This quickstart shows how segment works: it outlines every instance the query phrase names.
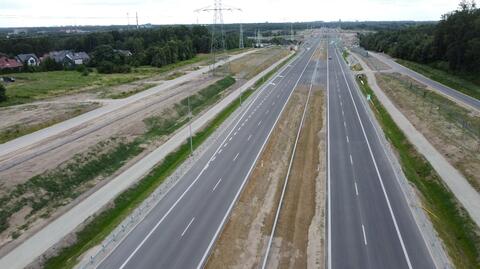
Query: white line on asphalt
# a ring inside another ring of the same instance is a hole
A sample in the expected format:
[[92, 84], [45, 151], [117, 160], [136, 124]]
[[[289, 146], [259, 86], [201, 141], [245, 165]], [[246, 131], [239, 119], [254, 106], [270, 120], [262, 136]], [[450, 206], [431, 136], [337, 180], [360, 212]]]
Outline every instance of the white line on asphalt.
[[[224, 216], [214, 235], [202, 257], [201, 261], [198, 264], [196, 268], [198, 269], [202, 268], [207, 258], [210, 253], [212, 247], [218, 236], [220, 232], [223, 228], [227, 219], [230, 214], [233, 207], [245, 185], [260, 155], [272, 133], [275, 126], [280, 118], [280, 116], [284, 110], [293, 93], [293, 89], [292, 89], [281, 109], [279, 114], [278, 114], [276, 119], [269, 132], [266, 139], [260, 148], [260, 150], [257, 154], [253, 163], [252, 163], [246, 176], [244, 177], [241, 185], [230, 204], [226, 214]], [[288, 70], [289, 73], [292, 70]], [[311, 59], [313, 55], [309, 58]], [[307, 68], [305, 67], [304, 71]]]
[[359, 193], [358, 195], [358, 189], [357, 184], [358, 183], [354, 182], [356, 194], [358, 197]]
[[221, 148], [218, 152], [219, 155], [222, 151], [222, 150]]
[[239, 154], [240, 153], [237, 153], [233, 160], [234, 161], [238, 158]]
[[232, 137], [230, 137], [229, 140], [230, 142], [232, 139]]
[[237, 135], [237, 132], [236, 132], [232, 135], [235, 136]]
[[212, 157], [211, 161], [214, 161], [216, 159], [216, 155]]
[[182, 232], [181, 237], [183, 237], [193, 222], [195, 218], [194, 216], [188, 224], [184, 231]]
[[[329, 111], [330, 105], [330, 99], [329, 76], [329, 61], [327, 60], [327, 118], [327, 165], [328, 163], [327, 170], [327, 183], [328, 213], [327, 211], [328, 219], [328, 227], [327, 232], [328, 230], [327, 239], [328, 246], [327, 253], [327, 269], [332, 269], [331, 251], [332, 253], [331, 246], [331, 229], [332, 231], [331, 216], [331, 172], [330, 173], [331, 168], [330, 153], [331, 155], [330, 146], [330, 115]], [[329, 49], [327, 44], [327, 58], [328, 60], [328, 53]]]
[[227, 147], [228, 143], [226, 143], [225, 142], [224, 147]]
[[212, 192], [215, 191], [215, 190], [219, 184], [221, 182], [222, 178], [219, 178], [219, 179], [215, 185], [214, 186], [212, 190]]
[[367, 245], [367, 240], [364, 226], [362, 223], [362, 228], [364, 240], [364, 244]]
[[247, 139], [248, 142], [251, 138], [253, 136], [250, 134]]
[[348, 144], [349, 142], [349, 136], [347, 134], [346, 138]]
[[260, 125], [262, 122], [262, 120], [260, 120], [257, 125], [257, 126], [261, 126]]
[[344, 111], [342, 107], [342, 114], [344, 117]]
[[353, 166], [353, 159], [351, 153], [350, 155], [350, 161]]
[[346, 122], [344, 120], [343, 124], [346, 129]]
[[[194, 180], [190, 184], [187, 188], [174, 203], [162, 217], [149, 232], [137, 246], [122, 264], [118, 269], [123, 269], [128, 263], [132, 258], [152, 235], [160, 225], [167, 217], [173, 210], [199, 179], [205, 170], [205, 168], [203, 168]], [[265, 87], [263, 87], [258, 94], [254, 94], [254, 98], [246, 108], [244, 112], [235, 117], [233, 122], [236, 122], [230, 131], [214, 153], [215, 154], [221, 150], [222, 144], [225, 143], [224, 146], [225, 148], [227, 138], [246, 115], [249, 110], [252, 109], [254, 104], [258, 99], [260, 95], [265, 89]], [[224, 217], [221, 225], [217, 230], [213, 240], [210, 243], [207, 250], [204, 254], [201, 261], [197, 267], [197, 269], [203, 264], [212, 246], [214, 241], [218, 235], [221, 227], [222, 227], [226, 220], [226, 218], [233, 207], [233, 203], [238, 197], [245, 184], [248, 175], [245, 177], [241, 187], [237, 193], [234, 200], [230, 205], [228, 212]], [[267, 138], [262, 146], [262, 150], [265, 145], [273, 130], [273, 125]], [[286, 106], [286, 102], [280, 112], [280, 115]], [[261, 151], [257, 155], [255, 162], [260, 155]], [[253, 163], [249, 171], [249, 175], [253, 167]], [[275, 122], [276, 123], [280, 117], [279, 114]], [[293, 90], [289, 97], [293, 94]]]
[[356, 103], [353, 97], [351, 89], [349, 85], [344, 71], [337, 53], [336, 54], [337, 62], [339, 63], [343, 76], [348, 88], [350, 97], [353, 103], [354, 108], [362, 130], [363, 135], [366, 141], [368, 149], [374, 165], [383, 193], [387, 203], [388, 208], [394, 224], [395, 229], [401, 245], [408, 267], [408, 268], [412, 269], [412, 267], [409, 256], [406, 249], [400, 230], [397, 223], [395, 215], [391, 206], [389, 198], [384, 185], [383, 180], [379, 171], [377, 163], [368, 139], [361, 119], [357, 108]]

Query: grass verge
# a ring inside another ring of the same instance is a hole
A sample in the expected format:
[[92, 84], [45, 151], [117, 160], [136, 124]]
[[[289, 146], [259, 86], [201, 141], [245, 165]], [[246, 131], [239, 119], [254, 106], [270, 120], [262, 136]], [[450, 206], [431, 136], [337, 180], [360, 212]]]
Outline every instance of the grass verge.
[[473, 78], [465, 76], [461, 76], [449, 73], [445, 71], [438, 69], [432, 67], [427, 65], [404, 60], [398, 59], [397, 60], [398, 63], [419, 73], [436, 81], [454, 89], [472, 97], [480, 100], [480, 78]]
[[[187, 141], [175, 151], [167, 155], [163, 161], [157, 166], [144, 178], [132, 187], [121, 194], [113, 201], [111, 206], [107, 209], [93, 218], [92, 221], [76, 234], [76, 242], [72, 245], [61, 250], [57, 256], [48, 259], [44, 264], [44, 268], [72, 268], [78, 262], [77, 258], [90, 248], [102, 242], [122, 220], [126, 217], [139, 205], [184, 161], [188, 158], [190, 151], [189, 145]], [[193, 138], [193, 143], [194, 149], [198, 147], [240, 106], [240, 102], [235, 101], [224, 109], [198, 133]], [[243, 93], [243, 98], [248, 98], [254, 91], [252, 88]]]
[[[420, 192], [423, 205], [426, 210], [431, 221], [443, 242], [452, 261], [456, 268], [480, 268], [480, 237], [478, 228], [450, 191], [443, 183], [441, 179], [425, 158], [417, 152], [415, 148], [408, 140], [385, 109], [378, 100], [369, 86], [365, 77], [357, 78], [357, 82], [363, 94], [372, 96], [370, 104], [374, 111], [376, 116], [380, 123], [388, 141], [394, 146], [398, 155], [404, 173], [408, 180], [415, 185], [416, 189]], [[363, 80], [364, 84], [359, 81]]]
[[343, 58], [347, 64], [349, 64], [348, 59], [347, 59], [349, 55], [349, 52], [345, 49], [344, 51], [343, 49], [342, 56]]

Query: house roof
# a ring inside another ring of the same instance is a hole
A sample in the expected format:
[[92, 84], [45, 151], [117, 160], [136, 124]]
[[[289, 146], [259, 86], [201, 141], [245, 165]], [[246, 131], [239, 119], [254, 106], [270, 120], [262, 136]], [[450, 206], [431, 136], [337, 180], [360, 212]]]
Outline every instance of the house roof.
[[73, 60], [79, 60], [88, 61], [90, 58], [88, 54], [84, 52], [78, 52], [74, 53], [71, 53], [66, 56]]
[[22, 62], [24, 62], [31, 58], [34, 58], [37, 62], [39, 61], [36, 55], [32, 53], [28, 53], [30, 54], [21, 54], [17, 55], [17, 58]]
[[60, 63], [63, 62], [64, 58], [70, 53], [72, 52], [68, 50], [62, 50], [60, 51], [53, 51], [48, 53], [47, 56], [48, 57], [52, 59], [56, 62]]
[[17, 68], [22, 67], [22, 64], [15, 60], [16, 59], [11, 59], [4, 56], [1, 56], [0, 59], [0, 69], [13, 68]]

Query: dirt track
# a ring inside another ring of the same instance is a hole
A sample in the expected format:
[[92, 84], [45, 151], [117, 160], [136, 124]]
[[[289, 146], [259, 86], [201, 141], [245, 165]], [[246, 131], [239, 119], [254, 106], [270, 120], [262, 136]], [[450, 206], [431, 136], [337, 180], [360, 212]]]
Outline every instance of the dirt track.
[[[293, 95], [280, 119], [245, 188], [207, 264], [207, 268], [257, 268], [261, 263], [269, 237], [295, 138], [301, 118], [309, 87], [299, 86]], [[321, 268], [323, 264], [323, 244], [324, 190], [325, 183], [324, 168], [324, 135], [321, 131], [323, 124], [323, 92], [316, 88], [312, 94], [303, 129], [297, 147], [297, 155], [294, 161], [286, 194], [270, 256], [269, 268]]]

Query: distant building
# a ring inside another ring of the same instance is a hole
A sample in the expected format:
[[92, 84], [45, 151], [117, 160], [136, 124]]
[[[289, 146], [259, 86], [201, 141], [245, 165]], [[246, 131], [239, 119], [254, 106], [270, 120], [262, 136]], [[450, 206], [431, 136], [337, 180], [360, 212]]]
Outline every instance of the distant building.
[[5, 56], [0, 56], [0, 70], [14, 70], [19, 71], [22, 67], [23, 65], [15, 59], [11, 59]]
[[76, 65], [80, 65], [88, 63], [90, 59], [89, 55], [87, 53], [83, 52], [73, 52], [69, 50], [63, 50], [59, 51], [53, 51], [46, 54], [42, 57], [43, 59], [47, 58], [51, 58], [52, 59], [56, 62], [68, 67], [72, 67]]
[[87, 64], [90, 59], [89, 55], [87, 53], [83, 52], [71, 52], [66, 55], [64, 63], [71, 66], [78, 65]]
[[30, 66], [38, 66], [40, 62], [40, 61], [35, 54], [31, 53], [29, 54], [21, 54], [17, 55], [17, 59], [20, 63], [25, 64], [25, 63]]

